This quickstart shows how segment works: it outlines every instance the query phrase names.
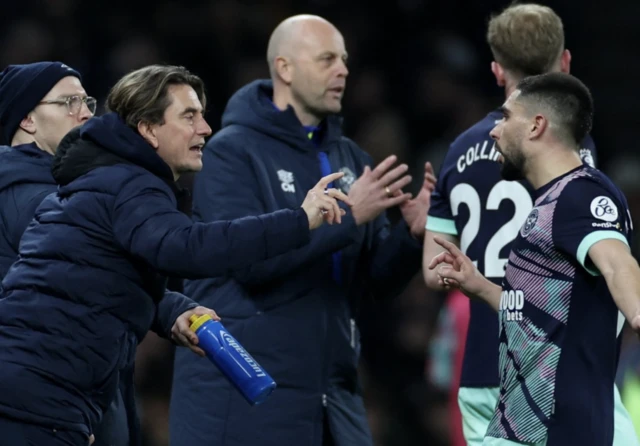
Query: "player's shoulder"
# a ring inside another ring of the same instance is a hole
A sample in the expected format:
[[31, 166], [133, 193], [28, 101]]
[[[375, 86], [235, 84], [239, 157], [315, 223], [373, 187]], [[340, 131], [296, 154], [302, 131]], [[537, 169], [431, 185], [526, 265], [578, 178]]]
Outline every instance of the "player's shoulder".
[[633, 227], [630, 217], [627, 201], [623, 193], [606, 174], [599, 170], [588, 166], [584, 166], [565, 177], [570, 180], [564, 190], [560, 195], [556, 208], [557, 218], [563, 220], [575, 220], [575, 218], [583, 216], [594, 219], [590, 226], [601, 229], [616, 229], [628, 233]]
[[563, 177], [557, 184], [558, 206], [566, 209], [570, 209], [582, 206], [583, 203], [587, 201], [593, 205], [598, 202], [613, 202], [618, 206], [623, 208], [627, 206], [626, 199], [621, 191], [606, 174], [599, 170], [586, 165]]
[[490, 135], [490, 131], [495, 127], [496, 122], [502, 119], [502, 113], [496, 110], [492, 112], [460, 134], [450, 145], [444, 159], [441, 171], [446, 176], [455, 172], [467, 175], [470, 173], [469, 168], [482, 161], [497, 161], [499, 154], [495, 149], [495, 145]]
[[499, 110], [495, 110], [486, 115], [486, 116], [464, 131], [453, 141], [450, 147], [450, 150], [459, 154], [465, 152], [472, 146], [480, 142], [487, 140], [491, 140], [490, 133], [497, 123], [503, 116]]
[[579, 190], [582, 188], [599, 189], [604, 192], [608, 192], [616, 194], [620, 193], [620, 190], [608, 176], [600, 170], [588, 165], [584, 165], [571, 174], [569, 183], [572, 189]]

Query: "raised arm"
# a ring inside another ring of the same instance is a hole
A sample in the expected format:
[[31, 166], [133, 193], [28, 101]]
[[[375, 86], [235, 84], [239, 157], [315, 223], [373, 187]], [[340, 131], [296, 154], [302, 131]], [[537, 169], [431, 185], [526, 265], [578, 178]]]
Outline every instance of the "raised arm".
[[310, 234], [308, 217], [303, 209], [278, 211], [274, 213], [248, 217], [230, 221], [221, 221], [206, 223], [194, 223], [184, 214], [177, 210], [169, 188], [157, 183], [150, 184], [149, 175], [139, 175], [124, 185], [114, 204], [112, 221], [114, 234], [122, 247], [133, 255], [142, 259], [163, 273], [189, 278], [210, 277], [225, 275], [234, 269], [241, 268], [299, 247], [308, 243]]
[[640, 268], [637, 261], [632, 255], [626, 242], [615, 238], [601, 240], [592, 245], [588, 252], [588, 256], [595, 267], [605, 279], [610, 292], [617, 306], [635, 331], [640, 332]]

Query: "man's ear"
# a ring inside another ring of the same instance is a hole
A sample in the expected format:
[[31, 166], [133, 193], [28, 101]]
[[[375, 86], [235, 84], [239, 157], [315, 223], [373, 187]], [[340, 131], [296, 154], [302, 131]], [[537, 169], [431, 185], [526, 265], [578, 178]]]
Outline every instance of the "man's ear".
[[538, 114], [533, 117], [529, 132], [529, 139], [536, 139], [540, 138], [545, 131], [549, 124], [548, 120], [543, 114]]
[[494, 75], [496, 79], [497, 85], [500, 87], [504, 87], [506, 84], [505, 73], [503, 67], [497, 62], [492, 60], [491, 65], [491, 70]]
[[286, 57], [280, 56], [275, 59], [275, 71], [285, 84], [289, 85], [292, 81], [293, 70], [293, 66]]
[[572, 59], [570, 51], [567, 49], [565, 49], [562, 54], [560, 64], [560, 69], [562, 73], [566, 73], [566, 74], [570, 73], [571, 59]]
[[36, 132], [36, 121], [34, 116], [33, 113], [29, 113], [19, 124], [19, 128], [31, 135], [34, 135]]
[[140, 121], [137, 126], [138, 132], [154, 149], [158, 149], [159, 145], [158, 139], [156, 135], [156, 126], [152, 125], [147, 122]]

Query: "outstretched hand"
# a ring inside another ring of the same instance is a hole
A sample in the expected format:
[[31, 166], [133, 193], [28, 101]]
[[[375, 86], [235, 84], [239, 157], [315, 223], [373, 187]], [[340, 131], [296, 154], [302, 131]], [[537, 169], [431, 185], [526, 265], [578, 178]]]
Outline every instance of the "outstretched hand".
[[411, 177], [406, 174], [409, 166], [403, 164], [393, 167], [397, 159], [396, 155], [391, 155], [381, 162], [372, 170], [369, 166], [365, 166], [363, 172], [351, 186], [349, 193], [349, 198], [352, 202], [352, 213], [357, 225], [361, 225], [373, 220], [387, 209], [401, 204], [412, 198], [410, 193], [402, 193], [402, 188], [408, 185], [411, 181]]
[[[400, 204], [401, 213], [411, 232], [412, 236], [421, 242], [424, 238], [427, 216], [430, 206], [431, 193], [435, 190], [437, 180], [433, 168], [430, 162], [426, 162], [422, 187], [416, 197]], [[402, 190], [397, 192], [401, 194]]]
[[434, 241], [446, 250], [433, 258], [430, 262], [428, 268], [437, 271], [439, 285], [448, 290], [455, 288], [459, 289], [466, 295], [470, 297], [481, 297], [485, 294], [488, 285], [494, 285], [480, 273], [469, 257], [468, 257], [454, 244], [438, 236], [434, 236]]

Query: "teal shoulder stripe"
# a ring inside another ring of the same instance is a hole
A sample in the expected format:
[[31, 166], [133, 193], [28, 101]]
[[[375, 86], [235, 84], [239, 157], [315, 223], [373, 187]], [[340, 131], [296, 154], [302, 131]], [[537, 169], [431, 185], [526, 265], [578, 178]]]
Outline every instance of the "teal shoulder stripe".
[[616, 239], [621, 241], [628, 246], [628, 241], [620, 232], [609, 230], [602, 230], [593, 232], [584, 237], [578, 247], [576, 257], [578, 261], [585, 269], [588, 272], [594, 276], [600, 275], [600, 272], [596, 269], [585, 266], [585, 264], [589, 249], [596, 243], [602, 240], [609, 239]]
[[435, 232], [457, 236], [458, 234], [455, 224], [454, 220], [440, 218], [429, 215], [427, 218], [426, 229], [432, 232]]

